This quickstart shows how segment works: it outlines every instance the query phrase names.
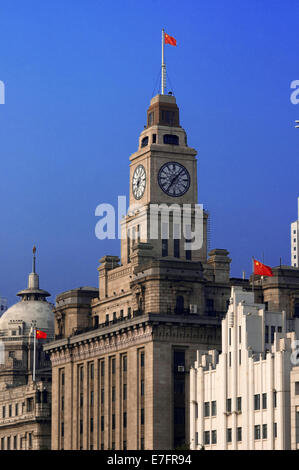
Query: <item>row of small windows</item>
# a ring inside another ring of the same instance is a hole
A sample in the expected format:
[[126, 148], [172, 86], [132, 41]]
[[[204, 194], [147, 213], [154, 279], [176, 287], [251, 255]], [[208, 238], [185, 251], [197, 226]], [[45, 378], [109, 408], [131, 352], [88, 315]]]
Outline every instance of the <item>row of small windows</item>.
[[[34, 410], [34, 399], [35, 398], [31, 397], [26, 399], [26, 402], [22, 402], [21, 404], [17, 403], [14, 406], [14, 415], [13, 412], [13, 405], [11, 404], [2, 406], [2, 418], [17, 416], [24, 414], [26, 412], [30, 412]], [[36, 398], [37, 403], [47, 403], [47, 392], [46, 390], [42, 392], [38, 391]]]
[[277, 327], [277, 331], [275, 326], [268, 327], [270, 326], [266, 325], [265, 328], [265, 343], [269, 343], [269, 331], [271, 335], [270, 337], [270, 341], [272, 345], [274, 342], [274, 336], [276, 331], [279, 333], [283, 332], [282, 331], [282, 327], [280, 326]]
[[[267, 393], [261, 394], [254, 394], [254, 410], [260, 410], [262, 404], [262, 409], [267, 409]], [[204, 402], [204, 417], [217, 416], [217, 404], [215, 400], [211, 402]], [[236, 397], [236, 411], [241, 412], [242, 410], [242, 397]], [[226, 402], [226, 412], [231, 413], [232, 411], [232, 399], [228, 398]], [[277, 406], [277, 392], [273, 390], [273, 407], [276, 408]], [[198, 412], [196, 407], [196, 419], [198, 416]], [[299, 391], [299, 386], [298, 389]]]
[[[173, 145], [179, 145], [179, 137], [176, 135], [170, 134], [166, 134], [164, 135], [163, 136], [163, 142], [164, 144]], [[147, 136], [143, 138], [141, 142], [141, 148], [142, 148], [146, 147], [149, 143], [149, 136]], [[152, 134], [152, 143], [156, 143], [157, 136], [156, 134]]]
[[33, 438], [32, 440], [33, 432], [29, 432], [25, 434], [25, 438], [17, 435], [13, 436], [2, 437], [0, 443], [0, 450], [16, 450], [21, 449], [19, 450], [32, 449], [33, 447]]
[[[177, 258], [180, 258], [180, 240], [178, 239], [173, 239], [173, 256]], [[169, 256], [168, 243], [168, 239], [162, 239], [162, 257], [166, 257]], [[191, 260], [192, 256], [191, 255], [191, 250], [185, 250], [185, 259], [187, 260]], [[187, 242], [190, 240], [186, 240]]]
[[[262, 425], [254, 425], [254, 440], [264, 439], [268, 439], [268, 428], [266, 423]], [[203, 437], [203, 441], [204, 445], [217, 444], [217, 433], [216, 429], [211, 431], [204, 431]], [[232, 436], [233, 432], [232, 428], [227, 428], [226, 433], [226, 437], [227, 443], [232, 443]], [[242, 427], [236, 427], [236, 438], [237, 442], [242, 442]], [[273, 434], [274, 438], [277, 438], [277, 423], [273, 423]], [[196, 433], [196, 445], [199, 445], [198, 438], [198, 433]]]

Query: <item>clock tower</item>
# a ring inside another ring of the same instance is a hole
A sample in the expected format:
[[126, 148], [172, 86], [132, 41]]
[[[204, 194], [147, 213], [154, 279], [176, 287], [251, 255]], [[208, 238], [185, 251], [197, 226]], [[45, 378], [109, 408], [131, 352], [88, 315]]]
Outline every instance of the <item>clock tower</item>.
[[[207, 258], [207, 221], [208, 215], [197, 205], [197, 169], [196, 150], [188, 146], [186, 131], [180, 126], [179, 111], [174, 95], [157, 95], [153, 98], [147, 111], [147, 123], [140, 135], [137, 153], [133, 153], [130, 158], [130, 208], [128, 215], [122, 223], [123, 231], [121, 257], [122, 264], [130, 263], [133, 246], [138, 242], [151, 244], [152, 250], [150, 255], [154, 258], [173, 258], [206, 262]], [[195, 239], [195, 235], [200, 238], [194, 246], [190, 241]], [[196, 219], [196, 206], [200, 214]], [[185, 241], [189, 242], [187, 250]]]

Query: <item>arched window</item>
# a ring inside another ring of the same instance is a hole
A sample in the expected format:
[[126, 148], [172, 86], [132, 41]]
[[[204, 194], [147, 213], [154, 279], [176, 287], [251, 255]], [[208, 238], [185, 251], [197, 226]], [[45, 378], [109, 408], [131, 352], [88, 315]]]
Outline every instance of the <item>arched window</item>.
[[165, 134], [163, 137], [163, 140], [164, 144], [175, 145], [179, 145], [179, 137], [176, 135], [169, 134]]
[[148, 145], [148, 135], [146, 138], [145, 136], [142, 140], [141, 144], [141, 148], [142, 148]]
[[176, 304], [175, 313], [180, 314], [184, 313], [184, 297], [180, 295], [176, 297]]

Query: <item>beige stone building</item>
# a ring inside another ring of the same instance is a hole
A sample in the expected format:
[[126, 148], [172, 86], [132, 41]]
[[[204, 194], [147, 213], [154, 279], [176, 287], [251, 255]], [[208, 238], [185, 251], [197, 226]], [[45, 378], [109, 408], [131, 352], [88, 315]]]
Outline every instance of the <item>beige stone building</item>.
[[[51, 364], [47, 355], [43, 350], [43, 343], [53, 340], [54, 324], [53, 305], [45, 300], [51, 294], [39, 288], [39, 277], [35, 271], [35, 255], [34, 255], [32, 272], [29, 276], [28, 287], [17, 294], [22, 298], [19, 302], [8, 309], [0, 318], [0, 450], [38, 450], [51, 448]], [[34, 335], [35, 327], [47, 333], [47, 340], [37, 340], [35, 344], [35, 362], [34, 358]]]
[[[228, 250], [214, 249], [208, 253], [208, 212], [198, 210], [196, 151], [188, 146], [186, 133], [180, 124], [179, 112], [174, 95], [157, 95], [151, 101], [147, 114], [147, 123], [140, 135], [138, 149], [130, 158], [130, 209], [122, 222], [121, 256], [105, 256], [100, 260], [98, 288], [84, 288], [74, 289], [57, 296], [55, 314], [55, 341], [45, 347], [52, 360], [52, 449], [170, 449], [190, 445], [189, 398], [189, 369], [196, 359], [196, 352], [221, 348], [221, 320], [226, 313], [232, 284], [250, 289], [249, 280], [230, 279], [230, 260]], [[266, 307], [276, 310], [284, 309], [289, 317], [293, 316], [297, 305], [298, 273], [282, 267], [276, 269], [272, 281], [255, 279], [255, 294], [258, 302], [267, 302]], [[200, 243], [190, 246], [189, 241], [199, 236]]]

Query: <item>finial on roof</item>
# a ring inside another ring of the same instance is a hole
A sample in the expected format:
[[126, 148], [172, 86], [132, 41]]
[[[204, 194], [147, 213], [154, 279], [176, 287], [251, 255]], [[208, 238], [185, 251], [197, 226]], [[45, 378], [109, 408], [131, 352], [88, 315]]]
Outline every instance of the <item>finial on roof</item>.
[[35, 257], [36, 251], [36, 247], [34, 244], [33, 249], [33, 263], [32, 272], [35, 273], [36, 271], [36, 255]]

